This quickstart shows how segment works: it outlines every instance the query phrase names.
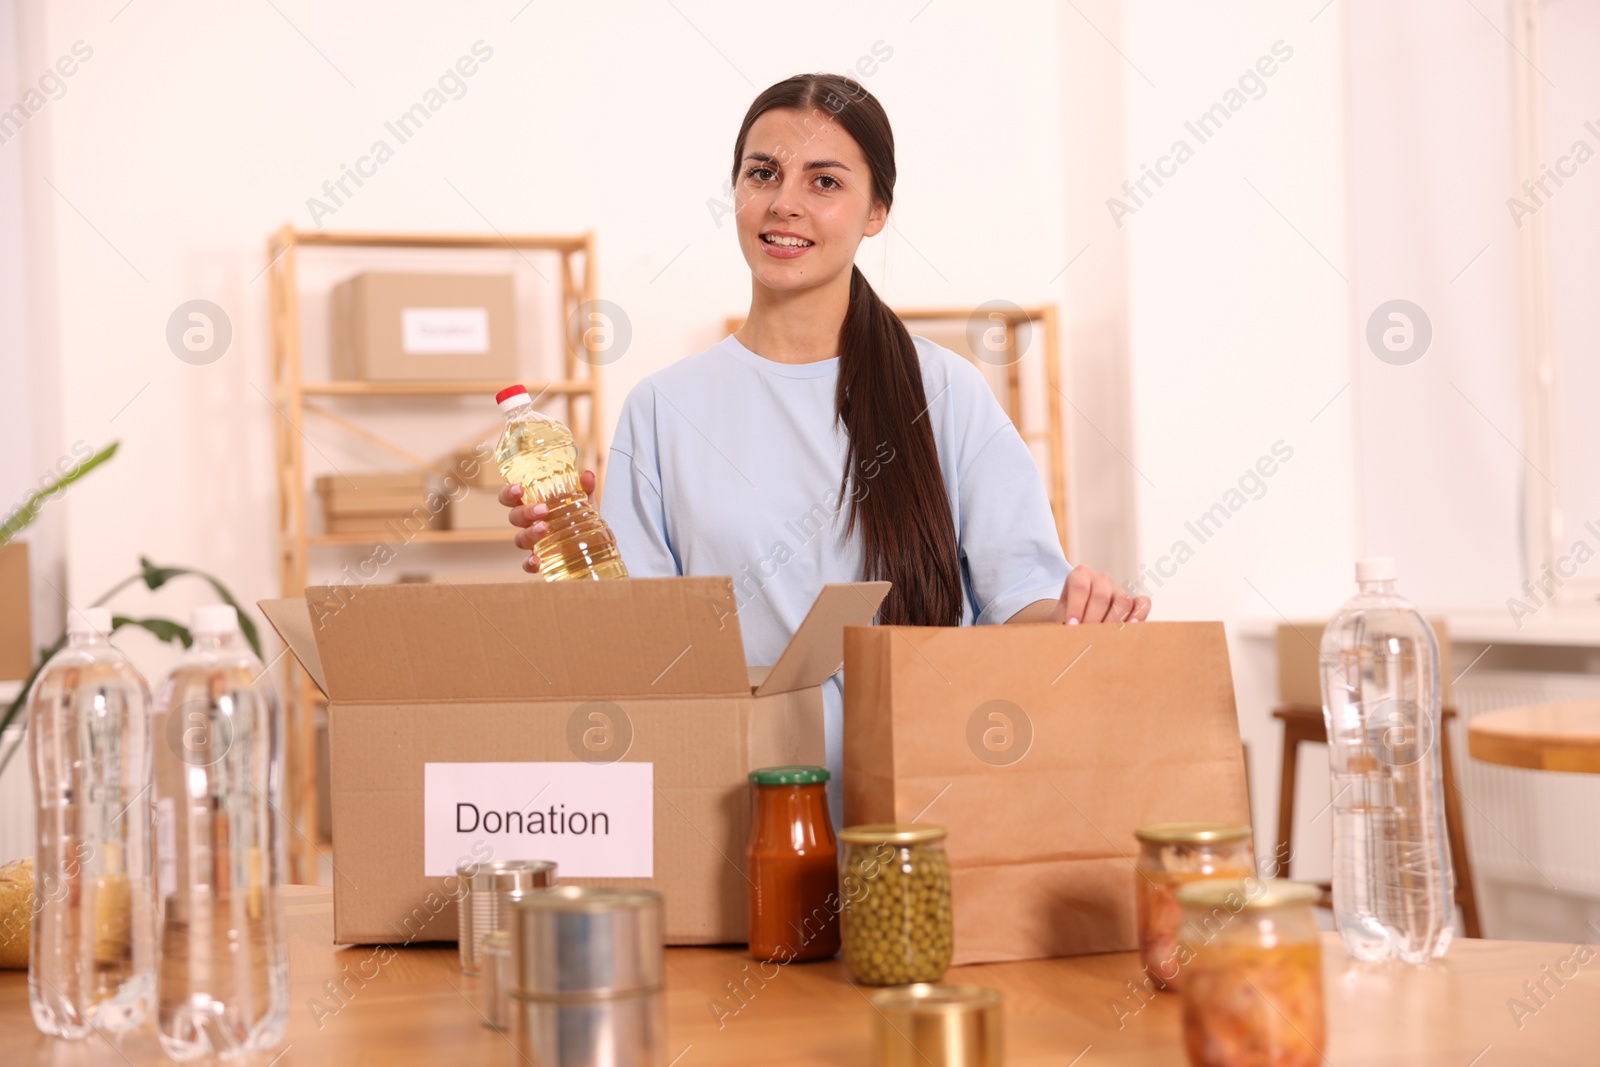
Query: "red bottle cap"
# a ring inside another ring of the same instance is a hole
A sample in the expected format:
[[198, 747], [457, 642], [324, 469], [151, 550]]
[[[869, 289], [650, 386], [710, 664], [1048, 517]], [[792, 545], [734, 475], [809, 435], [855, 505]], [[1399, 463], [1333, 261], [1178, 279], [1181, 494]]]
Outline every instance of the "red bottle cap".
[[526, 388], [520, 384], [516, 384], [505, 388], [496, 394], [495, 400], [500, 403], [514, 396], [527, 394]]

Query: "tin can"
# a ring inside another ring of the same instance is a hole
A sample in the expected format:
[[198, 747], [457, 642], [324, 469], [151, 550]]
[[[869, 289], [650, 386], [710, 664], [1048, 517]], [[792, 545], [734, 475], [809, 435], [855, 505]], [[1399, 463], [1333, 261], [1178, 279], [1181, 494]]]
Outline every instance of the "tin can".
[[665, 962], [660, 894], [648, 891], [565, 886], [524, 896], [513, 906], [511, 933], [511, 1021], [514, 1043], [521, 1054], [543, 1067], [658, 1067], [663, 1064], [665, 1026], [662, 990]]
[[512, 909], [513, 975], [512, 991], [521, 997], [575, 995], [606, 996], [660, 989], [665, 968], [660, 894], [650, 891], [564, 886], [543, 893], [521, 898]]
[[457, 879], [466, 892], [458, 901], [458, 947], [461, 973], [472, 975], [480, 974], [479, 950], [483, 937], [497, 930], [509, 930], [512, 903], [526, 893], [551, 887], [556, 881], [556, 865], [552, 862], [536, 860], [510, 860], [484, 863], [468, 862], [457, 867]]
[[508, 1028], [510, 1013], [510, 936], [507, 930], [497, 930], [486, 935], [480, 945], [480, 963], [483, 976], [482, 993], [484, 1022], [486, 1026], [502, 1030]]
[[877, 1067], [1000, 1067], [1003, 1062], [1002, 1013], [1003, 997], [997, 991], [973, 985], [937, 985], [924, 983], [880, 991], [869, 998], [873, 1008], [873, 1043]]
[[663, 993], [657, 991], [588, 999], [552, 1000], [512, 996], [509, 1001], [512, 1040], [521, 1056], [540, 1067], [665, 1067], [665, 1018]]

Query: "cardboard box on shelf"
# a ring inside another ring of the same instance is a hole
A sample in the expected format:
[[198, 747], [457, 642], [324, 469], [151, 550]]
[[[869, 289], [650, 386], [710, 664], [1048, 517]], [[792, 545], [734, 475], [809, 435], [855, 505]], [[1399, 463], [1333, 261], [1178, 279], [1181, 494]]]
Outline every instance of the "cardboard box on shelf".
[[505, 484], [505, 480], [494, 460], [496, 441], [483, 443], [479, 448], [459, 451], [452, 456], [446, 475], [465, 485], [497, 491]]
[[26, 678], [33, 668], [35, 652], [33, 645], [31, 623], [31, 598], [28, 543], [14, 540], [0, 547], [0, 680], [21, 680]]
[[746, 667], [731, 578], [690, 577], [589, 582], [371, 586], [353, 593], [336, 587], [308, 588], [304, 599], [262, 601], [259, 606], [329, 699], [335, 941], [341, 944], [455, 940], [453, 874], [458, 862], [518, 858], [554, 859], [563, 882], [648, 887], [664, 893], [665, 938], [675, 944], [739, 942], [747, 938], [747, 883], [743, 868], [750, 816], [747, 773], [758, 766], [824, 761], [821, 685], [842, 663], [843, 628], [871, 621], [888, 586], [884, 582], [826, 585], [775, 666]]
[[509, 275], [362, 272], [336, 285], [331, 294], [331, 374], [339, 380], [404, 381], [515, 380], [517, 367], [513, 278]]
[[1162, 821], [1250, 822], [1228, 652], [1221, 623], [1145, 623], [1129, 626], [858, 627], [847, 630], [845, 641], [844, 811], [846, 824], [916, 821], [946, 825], [954, 911], [955, 965], [1135, 949], [1134, 829]]
[[319, 476], [314, 483], [321, 502], [327, 534], [387, 533], [404, 522], [412, 530], [442, 528], [443, 508], [430, 508], [426, 474], [420, 471], [390, 473], [354, 472]]
[[509, 526], [508, 509], [498, 502], [499, 486], [492, 489], [468, 485], [464, 491], [451, 498], [444, 511], [444, 524], [446, 528], [456, 530], [505, 528], [508, 532], [508, 542], [513, 529]]

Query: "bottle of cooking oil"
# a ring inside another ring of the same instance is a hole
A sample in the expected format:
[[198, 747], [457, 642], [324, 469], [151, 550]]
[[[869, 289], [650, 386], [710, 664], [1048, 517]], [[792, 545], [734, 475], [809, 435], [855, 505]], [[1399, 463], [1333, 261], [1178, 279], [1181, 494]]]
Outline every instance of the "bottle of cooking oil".
[[576, 445], [569, 427], [536, 411], [523, 385], [513, 385], [497, 393], [496, 399], [508, 422], [497, 446], [496, 461], [507, 482], [523, 486], [525, 505], [541, 501], [548, 507], [548, 534], [537, 542], [534, 551], [539, 559], [539, 573], [548, 581], [573, 579], [590, 580], [628, 577], [612, 531], [589, 502], [579, 482]]

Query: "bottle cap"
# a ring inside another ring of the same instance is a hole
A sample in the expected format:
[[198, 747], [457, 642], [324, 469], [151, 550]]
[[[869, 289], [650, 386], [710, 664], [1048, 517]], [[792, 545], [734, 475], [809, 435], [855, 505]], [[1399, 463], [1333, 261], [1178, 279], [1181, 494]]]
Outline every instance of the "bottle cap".
[[1370, 557], [1356, 561], [1356, 578], [1357, 582], [1392, 581], [1396, 580], [1396, 567], [1395, 560], [1391, 557]]
[[527, 396], [527, 390], [522, 384], [516, 384], [503, 389], [496, 394], [496, 401], [502, 411], [508, 411], [524, 402]]
[[192, 617], [192, 628], [195, 634], [222, 635], [238, 631], [238, 615], [235, 607], [224, 604], [208, 604], [198, 606], [194, 609]]
[[91, 607], [80, 610], [73, 610], [69, 612], [67, 627], [69, 635], [78, 635], [97, 634], [108, 637], [113, 628], [112, 611], [103, 607]]
[[826, 783], [829, 779], [829, 772], [823, 767], [800, 765], [789, 765], [761, 768], [750, 772], [748, 776], [750, 782], [759, 785], [801, 785]]

